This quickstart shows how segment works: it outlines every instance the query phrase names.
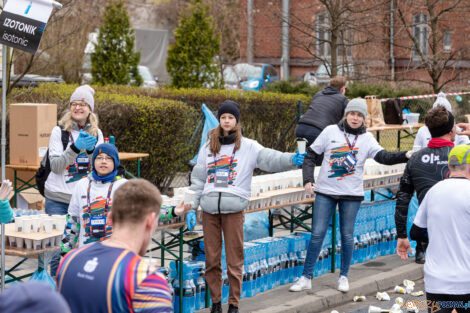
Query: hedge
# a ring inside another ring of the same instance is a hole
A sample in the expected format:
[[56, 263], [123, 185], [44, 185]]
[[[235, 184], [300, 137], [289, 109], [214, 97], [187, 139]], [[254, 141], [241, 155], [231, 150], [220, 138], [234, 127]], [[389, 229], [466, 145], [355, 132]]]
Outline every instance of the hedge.
[[[189, 107], [182, 102], [168, 99], [158, 99], [137, 95], [95, 92], [95, 111], [98, 115], [100, 126], [105, 136], [115, 135], [116, 139], [116, 145], [120, 151], [149, 153], [150, 157], [145, 159], [141, 164], [141, 175], [158, 185], [162, 186], [165, 179], [180, 170], [184, 170], [188, 160], [193, 157], [196, 147], [189, 147], [188, 143], [199, 115], [196, 109]], [[68, 100], [76, 85], [52, 85], [44, 84], [37, 88], [26, 90], [16, 89], [11, 96], [10, 103], [26, 102], [39, 103], [58, 103], [58, 119], [68, 107]], [[131, 172], [136, 173], [136, 162], [128, 162], [124, 164]]]

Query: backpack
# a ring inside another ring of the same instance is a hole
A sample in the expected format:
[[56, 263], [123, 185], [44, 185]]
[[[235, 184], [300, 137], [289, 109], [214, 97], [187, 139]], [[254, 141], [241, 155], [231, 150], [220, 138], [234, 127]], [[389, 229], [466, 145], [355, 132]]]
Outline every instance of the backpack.
[[[39, 191], [41, 195], [45, 197], [45, 184], [48, 177], [51, 171], [49, 156], [49, 148], [41, 162], [40, 167], [38, 171], [35, 176], [36, 184]], [[59, 126], [61, 130], [61, 139], [63, 146], [64, 151], [66, 150], [69, 140], [70, 133], [68, 131], [64, 130], [62, 126]]]
[[385, 102], [385, 106], [384, 119], [386, 124], [399, 124], [399, 125], [403, 124], [403, 118], [402, 109], [403, 111], [402, 103], [401, 99], [397, 98], [391, 98], [393, 99], [389, 99]]

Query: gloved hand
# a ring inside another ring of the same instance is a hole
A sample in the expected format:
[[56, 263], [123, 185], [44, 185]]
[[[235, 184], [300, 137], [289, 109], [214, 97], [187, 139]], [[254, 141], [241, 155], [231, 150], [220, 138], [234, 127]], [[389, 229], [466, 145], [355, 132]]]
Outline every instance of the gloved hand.
[[8, 180], [4, 180], [0, 188], [0, 200], [4, 200], [8, 199], [8, 197], [12, 191], [13, 190], [12, 185], [12, 183]]
[[91, 135], [88, 136], [86, 140], [87, 140], [87, 145], [85, 149], [88, 151], [93, 151], [97, 142], [97, 138]]
[[5, 180], [2, 184], [0, 188], [0, 223], [8, 223], [12, 220], [13, 216], [13, 212], [12, 212], [8, 198], [8, 197], [12, 190], [11, 183], [9, 180]]
[[305, 157], [307, 153], [299, 154], [298, 150], [296, 150], [296, 154], [292, 157], [292, 162], [293, 160], [294, 165], [299, 166], [303, 164], [304, 160]]
[[74, 143], [74, 145], [78, 150], [82, 150], [87, 148], [88, 144], [88, 142], [93, 140], [93, 139], [89, 137], [94, 137], [90, 135], [82, 130], [80, 130], [80, 133], [77, 139]]
[[189, 211], [186, 216], [187, 226], [188, 230], [193, 230], [196, 224], [196, 215], [195, 211]]

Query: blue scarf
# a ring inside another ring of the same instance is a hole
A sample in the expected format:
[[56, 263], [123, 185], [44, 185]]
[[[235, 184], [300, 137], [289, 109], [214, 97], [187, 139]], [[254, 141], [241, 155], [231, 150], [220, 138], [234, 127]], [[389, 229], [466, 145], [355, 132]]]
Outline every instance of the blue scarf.
[[97, 181], [106, 182], [110, 182], [114, 180], [117, 174], [117, 170], [116, 169], [109, 174], [105, 176], [99, 176], [95, 169], [94, 171], [93, 169], [92, 173], [92, 177]]

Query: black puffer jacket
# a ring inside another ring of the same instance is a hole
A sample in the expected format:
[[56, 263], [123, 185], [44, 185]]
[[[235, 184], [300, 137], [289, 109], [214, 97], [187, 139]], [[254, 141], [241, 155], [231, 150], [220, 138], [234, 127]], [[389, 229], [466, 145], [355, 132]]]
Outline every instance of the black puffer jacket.
[[408, 207], [413, 194], [416, 190], [419, 204], [423, 200], [428, 190], [438, 182], [446, 178], [449, 172], [448, 165], [448, 155], [452, 147], [447, 146], [438, 148], [425, 148], [413, 154], [406, 166], [405, 170], [400, 182], [399, 190], [397, 194], [397, 198], [395, 216], [395, 221], [398, 238], [407, 238], [407, 223]]
[[345, 108], [349, 101], [336, 87], [328, 86], [321, 91], [315, 94], [305, 114], [300, 118], [299, 123], [313, 126], [321, 130], [330, 125], [337, 124], [343, 117]]

